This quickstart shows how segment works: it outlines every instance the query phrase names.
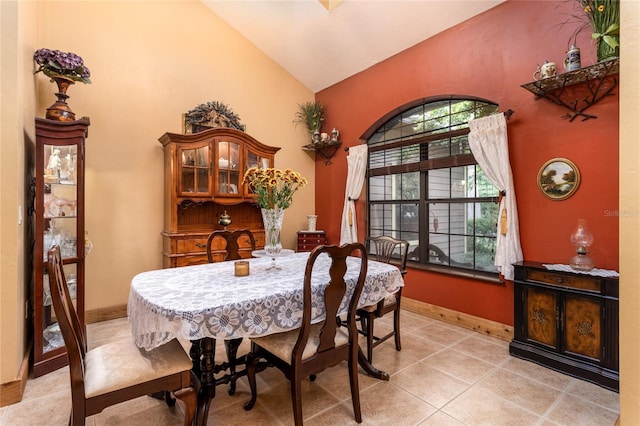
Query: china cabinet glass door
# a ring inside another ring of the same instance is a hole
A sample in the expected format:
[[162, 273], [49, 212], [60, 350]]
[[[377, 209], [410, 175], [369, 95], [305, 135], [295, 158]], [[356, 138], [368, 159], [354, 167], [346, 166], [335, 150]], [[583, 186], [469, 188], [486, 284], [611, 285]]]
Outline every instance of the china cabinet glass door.
[[238, 187], [240, 189], [242, 177], [240, 173], [240, 144], [228, 141], [221, 141], [217, 143], [217, 178], [216, 193], [221, 195], [228, 194], [233, 195], [238, 194]]
[[[55, 245], [60, 246], [62, 258], [76, 261], [78, 257], [78, 241], [77, 203], [78, 196], [77, 183], [77, 171], [78, 145], [61, 146], [44, 144], [44, 157], [46, 161], [44, 165], [44, 214], [43, 218], [44, 226], [43, 234], [40, 240], [42, 244], [43, 262], [47, 262], [47, 251]], [[43, 353], [62, 347], [64, 343], [52, 309], [48, 275], [44, 273], [43, 278], [43, 321], [42, 325], [43, 335]], [[74, 304], [76, 299], [76, 269], [75, 264], [67, 264], [64, 269]]]
[[192, 195], [199, 194], [210, 195], [210, 148], [208, 144], [200, 147], [181, 148], [178, 157], [181, 163], [181, 176], [180, 185], [181, 193]]

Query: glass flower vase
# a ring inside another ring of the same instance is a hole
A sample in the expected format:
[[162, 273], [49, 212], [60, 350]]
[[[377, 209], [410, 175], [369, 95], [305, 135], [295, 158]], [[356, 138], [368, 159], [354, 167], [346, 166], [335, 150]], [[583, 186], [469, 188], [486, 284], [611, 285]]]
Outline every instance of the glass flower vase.
[[[602, 62], [614, 59], [619, 57], [619, 49], [612, 47], [606, 42], [601, 38], [597, 42], [596, 48], [597, 52], [597, 58], [598, 62]], [[619, 42], [619, 36], [611, 36], [615, 39]]]
[[282, 225], [285, 209], [276, 207], [271, 209], [262, 208], [261, 210], [265, 232], [265, 244], [264, 249], [266, 254], [274, 258], [279, 255], [282, 249], [282, 245], [280, 240], [280, 236]]

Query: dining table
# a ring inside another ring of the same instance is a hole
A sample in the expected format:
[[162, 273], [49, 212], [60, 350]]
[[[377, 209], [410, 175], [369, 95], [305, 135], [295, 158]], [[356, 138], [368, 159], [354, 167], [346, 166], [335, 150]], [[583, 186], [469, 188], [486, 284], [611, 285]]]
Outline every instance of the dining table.
[[[191, 341], [190, 354], [193, 364], [193, 377], [197, 380], [198, 402], [196, 425], [206, 425], [210, 403], [215, 396], [215, 385], [230, 383], [234, 385], [237, 378], [246, 374], [245, 369], [237, 373], [236, 366], [242, 365], [247, 356], [236, 358], [236, 353], [243, 338], [258, 337], [299, 328], [301, 324], [304, 274], [309, 252], [277, 257], [277, 268], [272, 268], [272, 259], [265, 257], [242, 259], [249, 262], [249, 275], [239, 276], [235, 274], [235, 261], [229, 261], [155, 270], [140, 273], [132, 278], [127, 310], [135, 345], [145, 350], [151, 350], [177, 338]], [[358, 305], [360, 307], [373, 305], [391, 295], [404, 286], [403, 278], [397, 266], [369, 259], [364, 287]], [[312, 323], [324, 321], [325, 312], [322, 296], [329, 279], [330, 257], [322, 253], [315, 262], [311, 277], [312, 291]], [[345, 279], [347, 290], [338, 314], [346, 314], [350, 296], [353, 292], [362, 259], [358, 257], [348, 257]], [[373, 367], [359, 349], [358, 363], [368, 374], [383, 380], [389, 380], [388, 374]], [[227, 362], [215, 362], [215, 342], [223, 339], [227, 348]]]

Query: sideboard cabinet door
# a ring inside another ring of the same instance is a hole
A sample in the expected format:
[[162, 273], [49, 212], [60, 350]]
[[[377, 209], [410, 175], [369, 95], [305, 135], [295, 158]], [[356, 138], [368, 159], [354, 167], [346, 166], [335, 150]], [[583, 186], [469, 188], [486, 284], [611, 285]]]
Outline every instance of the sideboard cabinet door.
[[558, 337], [559, 322], [555, 320], [558, 309], [558, 293], [532, 288], [526, 290], [527, 328], [527, 335], [529, 340], [536, 343], [556, 351], [559, 350]]

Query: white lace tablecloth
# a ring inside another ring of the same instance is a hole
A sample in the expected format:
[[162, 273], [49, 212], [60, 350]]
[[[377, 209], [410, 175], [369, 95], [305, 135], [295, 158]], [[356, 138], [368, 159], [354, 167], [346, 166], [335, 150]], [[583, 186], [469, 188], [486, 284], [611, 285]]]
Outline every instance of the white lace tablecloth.
[[[261, 336], [292, 329], [300, 326], [302, 309], [302, 290], [305, 268], [309, 253], [297, 253], [290, 256], [277, 258], [277, 266], [282, 269], [267, 269], [271, 264], [271, 258], [250, 258], [250, 276], [235, 277], [233, 261], [151, 271], [138, 274], [132, 280], [128, 304], [128, 315], [136, 345], [149, 350], [164, 344], [175, 337], [194, 340], [206, 337], [225, 339]], [[358, 306], [373, 305], [405, 285], [397, 266], [369, 260], [366, 282]], [[328, 282], [329, 257], [324, 253], [316, 261], [312, 275], [312, 322], [318, 322], [324, 318], [324, 305], [321, 297], [324, 287]], [[352, 293], [359, 269], [360, 258], [348, 258], [346, 279], [348, 295]], [[341, 308], [343, 314], [348, 309], [344, 299]]]

